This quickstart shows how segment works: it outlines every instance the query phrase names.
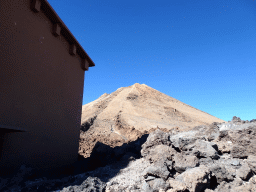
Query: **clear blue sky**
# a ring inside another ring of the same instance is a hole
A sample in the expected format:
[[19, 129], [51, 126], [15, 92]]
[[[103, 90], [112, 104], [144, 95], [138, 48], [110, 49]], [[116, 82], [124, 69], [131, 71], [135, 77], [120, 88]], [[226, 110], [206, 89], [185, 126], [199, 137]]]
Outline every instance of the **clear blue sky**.
[[250, 0], [140, 0], [47, 0], [95, 63], [96, 67], [91, 67], [85, 74], [85, 80], [83, 105], [93, 101], [105, 93], [111, 93], [120, 87], [130, 86], [136, 83], [145, 84], [183, 102], [226, 121], [231, 120], [233, 116], [237, 116], [244, 120], [256, 119], [256, 12], [256, 1]]

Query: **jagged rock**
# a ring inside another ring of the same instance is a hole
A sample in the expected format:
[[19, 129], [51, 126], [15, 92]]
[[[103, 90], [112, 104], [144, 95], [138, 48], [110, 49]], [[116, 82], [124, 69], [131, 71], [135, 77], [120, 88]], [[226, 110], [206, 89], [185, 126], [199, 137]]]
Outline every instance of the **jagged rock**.
[[168, 180], [169, 184], [171, 188], [172, 189], [167, 190], [167, 192], [179, 192], [183, 191], [182, 192], [187, 190], [187, 187], [185, 183], [181, 181], [173, 179], [169, 179], [171, 180]]
[[235, 179], [234, 181], [229, 183], [225, 181], [224, 181], [218, 185], [214, 192], [255, 192], [256, 190], [256, 176], [254, 176], [247, 182], [242, 181], [240, 178]]
[[246, 148], [245, 148], [242, 146], [237, 145], [233, 145], [233, 146], [230, 152], [233, 158], [240, 158], [242, 159], [247, 157], [248, 155]]
[[[121, 169], [119, 168], [117, 169], [118, 175], [115, 175], [109, 178], [106, 189], [112, 191], [117, 191], [121, 189], [121, 188], [129, 191], [135, 190], [133, 189], [136, 188], [136, 190], [141, 191], [142, 186], [145, 180], [143, 179], [146, 179], [142, 176], [144, 170], [151, 165], [147, 159], [141, 158], [131, 162], [125, 167]], [[111, 169], [111, 167], [105, 170], [110, 173]], [[115, 164], [113, 164], [113, 168], [116, 168]], [[100, 168], [98, 173], [102, 172]]]
[[141, 155], [144, 157], [144, 156], [148, 155], [148, 154], [152, 147], [154, 147], [158, 145], [165, 145], [170, 146], [171, 142], [169, 140], [169, 134], [162, 131], [158, 129], [159, 130], [157, 130], [149, 135], [146, 142], [142, 145]]
[[254, 186], [254, 190], [256, 187], [256, 175], [255, 175], [252, 177], [251, 178], [249, 181], [249, 183], [253, 184]]
[[186, 150], [186, 148], [187, 146], [195, 143], [197, 139], [201, 139], [201, 136], [197, 137], [196, 135], [198, 134], [198, 130], [193, 130], [185, 132], [180, 132], [176, 134], [170, 134], [170, 135], [169, 139], [173, 148], [178, 152], [180, 152], [182, 150]]
[[234, 116], [233, 115], [232, 122], [241, 122], [241, 119], [238, 117]]
[[174, 164], [174, 168], [177, 172], [181, 173], [185, 171], [190, 168], [193, 168], [199, 165], [198, 158], [196, 156], [184, 155], [183, 155], [179, 153], [178, 153], [174, 155], [173, 161], [175, 162]]
[[155, 179], [148, 182], [148, 183], [151, 189], [152, 188], [155, 192], [155, 190], [159, 190], [161, 189], [165, 191], [166, 191], [166, 190], [169, 186], [169, 184], [165, 182], [162, 178], [157, 178]]
[[167, 165], [160, 163], [156, 163], [154, 164], [153, 164], [144, 171], [144, 177], [147, 178], [149, 177], [147, 176], [152, 176], [156, 178], [162, 178], [166, 180], [168, 177], [170, 173]]
[[164, 179], [166, 180], [170, 174], [170, 170], [172, 169], [172, 157], [176, 152], [172, 147], [164, 145], [158, 145], [154, 147], [149, 151], [148, 150], [148, 154], [145, 158], [151, 162], [152, 164], [151, 166], [147, 168], [144, 172], [144, 177], [146, 178], [149, 176], [159, 177]]
[[163, 163], [167, 161], [171, 161], [173, 156], [177, 153], [172, 147], [164, 145], [158, 145], [156, 146], [151, 148], [148, 152], [147, 156], [145, 158], [151, 162], [152, 163], [156, 162], [160, 162], [161, 161]]
[[222, 126], [221, 125], [219, 135], [217, 140], [220, 141], [224, 141], [222, 140], [227, 141], [231, 140], [231, 138], [228, 133], [229, 133], [228, 130], [223, 130], [221, 131]]
[[[211, 171], [205, 166], [199, 166], [201, 167], [196, 167], [188, 170], [179, 175], [175, 178], [176, 180], [181, 182], [185, 184], [186, 188], [191, 192], [199, 192], [203, 191], [207, 188], [210, 188], [210, 185], [212, 176], [213, 176]], [[172, 185], [171, 187], [173, 187]]]
[[206, 158], [200, 158], [199, 161], [198, 161], [200, 165], [205, 165], [206, 166], [214, 164], [214, 160], [212, 158], [208, 157]]
[[153, 192], [154, 191], [147, 182], [143, 181], [141, 189], [142, 192]]
[[239, 187], [241, 184], [241, 182], [228, 182], [224, 181], [220, 183], [214, 191], [215, 192], [233, 192], [234, 190], [234, 188]]
[[218, 139], [216, 140], [217, 142], [218, 147], [221, 153], [228, 153], [230, 152], [233, 157], [236, 158], [240, 158], [242, 159], [247, 158], [248, 155], [252, 154], [252, 155], [256, 153], [256, 131], [255, 124], [253, 123], [248, 123], [246, 124], [241, 125], [233, 124], [223, 124], [220, 128], [220, 133]]
[[192, 130], [196, 130], [198, 131], [197, 136], [201, 136], [206, 137], [204, 138], [208, 141], [212, 141], [218, 138], [219, 134], [219, 127], [221, 124], [222, 123], [214, 122], [212, 124], [208, 126], [204, 125], [198, 126], [192, 129]]
[[241, 167], [237, 170], [236, 171], [236, 176], [241, 178], [242, 180], [246, 180], [246, 181], [250, 179], [251, 178], [253, 174], [251, 169], [247, 163], [243, 163]]
[[98, 178], [89, 177], [80, 185], [71, 186], [64, 188], [59, 192], [93, 192], [103, 192], [105, 190], [106, 184], [103, 182]]
[[210, 169], [214, 174], [216, 177], [218, 183], [221, 183], [223, 181], [232, 181], [234, 180], [234, 176], [233, 176], [231, 171], [225, 168], [226, 167], [222, 165], [224, 164], [215, 164], [211, 166]]
[[[254, 192], [256, 184], [256, 153], [255, 149], [256, 135], [256, 122], [249, 123], [245, 123], [215, 124], [199, 126], [190, 131], [184, 132], [180, 132], [174, 131], [166, 132], [159, 130], [153, 132], [141, 139], [115, 148], [110, 147], [102, 143], [98, 143], [94, 149], [90, 160], [86, 161], [87, 166], [92, 166], [90, 163], [100, 162], [102, 166], [104, 163], [108, 165], [89, 172], [61, 179], [52, 180], [43, 178], [32, 182], [28, 181], [24, 184], [24, 179], [19, 179], [18, 174], [25, 178], [29, 178], [22, 169], [15, 177], [9, 179], [0, 179], [0, 185], [6, 185], [5, 189], [0, 187], [1, 191], [50, 191], [100, 191], [105, 186], [104, 190], [108, 192], [122, 191], [141, 192], [139, 191], [150, 192], [199, 192], [203, 191], [208, 192], [235, 192], [246, 191]], [[8, 185], [8, 182], [12, 184], [13, 186]], [[75, 168], [79, 170], [79, 165]]]
[[244, 185], [231, 188], [231, 192], [255, 192], [256, 190], [255, 184], [253, 184], [249, 182], [250, 183], [245, 183]]
[[246, 161], [247, 161], [247, 162], [249, 166], [255, 175], [256, 173], [256, 154], [255, 156], [253, 155], [249, 155]]
[[218, 159], [218, 152], [216, 151], [217, 147], [218, 146], [214, 143], [213, 143], [206, 141], [201, 140], [197, 140], [194, 144], [189, 145], [185, 147], [183, 147], [186, 152], [186, 154], [192, 154], [198, 157], [199, 158], [205, 158], [209, 157], [213, 159]]
[[218, 143], [217, 141], [218, 150], [222, 153], [230, 153], [230, 152], [232, 149], [233, 144], [232, 141], [219, 141]]

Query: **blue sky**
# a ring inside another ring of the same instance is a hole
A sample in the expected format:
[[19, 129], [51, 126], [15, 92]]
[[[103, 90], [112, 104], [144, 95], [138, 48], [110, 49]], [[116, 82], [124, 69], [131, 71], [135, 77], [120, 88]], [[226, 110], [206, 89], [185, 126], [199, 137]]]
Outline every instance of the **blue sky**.
[[110, 0], [106, 1], [94, 0], [47, 0], [95, 63], [96, 67], [91, 67], [85, 74], [83, 105], [93, 101], [105, 93], [111, 93], [120, 87], [126, 87], [136, 83], [145, 84], [155, 89], [194, 107], [224, 120], [231, 120], [233, 116], [237, 116], [244, 120], [256, 119], [256, 5], [256, 1], [252, 0], [146, 0]]

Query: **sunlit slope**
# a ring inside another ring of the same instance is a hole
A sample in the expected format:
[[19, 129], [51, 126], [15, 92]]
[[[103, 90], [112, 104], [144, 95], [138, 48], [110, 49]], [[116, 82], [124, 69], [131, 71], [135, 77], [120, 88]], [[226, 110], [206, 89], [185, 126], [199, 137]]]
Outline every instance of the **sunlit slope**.
[[134, 85], [120, 88], [116, 91], [110, 94], [104, 94], [96, 100], [83, 106], [82, 109], [82, 124], [94, 117], [96, 122], [98, 122], [97, 127], [114, 127], [118, 118], [125, 126], [133, 127], [140, 131], [148, 130], [155, 127], [171, 129], [178, 126], [182, 130], [191, 128], [198, 125], [206, 124], [210, 124], [214, 122], [223, 122], [225, 121], [199, 110], [180, 101], [158, 91], [144, 84], [135, 83]]

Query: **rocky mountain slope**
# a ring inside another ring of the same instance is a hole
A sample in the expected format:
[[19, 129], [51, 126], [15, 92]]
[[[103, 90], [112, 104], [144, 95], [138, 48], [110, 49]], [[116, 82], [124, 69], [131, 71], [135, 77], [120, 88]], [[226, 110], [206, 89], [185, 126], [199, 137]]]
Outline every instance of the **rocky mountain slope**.
[[[166, 132], [159, 129], [132, 142], [119, 147], [112, 148], [101, 143], [95, 146], [90, 158], [92, 160], [86, 162], [89, 167], [95, 162], [100, 166], [105, 163], [105, 165], [94, 170], [88, 171], [59, 178], [51, 179], [44, 177], [32, 180], [29, 176], [30, 169], [22, 167], [17, 174], [10, 178], [0, 179], [0, 191], [33, 191], [78, 192], [82, 191], [87, 192], [119, 192], [123, 191], [136, 192], [241, 192], [256, 192], [256, 120], [246, 121], [242, 121], [238, 118], [234, 117], [232, 121], [227, 123], [213, 123], [210, 125], [203, 125], [197, 126], [188, 131], [171, 130]], [[77, 167], [80, 170], [84, 168], [82, 164]]]
[[123, 87], [110, 94], [104, 94], [96, 100], [83, 106], [82, 111], [81, 123], [82, 123], [80, 146], [79, 154], [88, 158], [97, 141], [101, 142], [112, 147], [119, 146], [125, 143], [135, 140], [143, 135], [151, 132], [158, 128], [165, 130], [178, 129], [182, 131], [188, 130], [199, 125], [208, 125], [214, 122], [226, 122], [222, 120], [197, 109], [169, 96], [162, 93], [144, 84], [135, 83], [134, 85], [127, 87]]

